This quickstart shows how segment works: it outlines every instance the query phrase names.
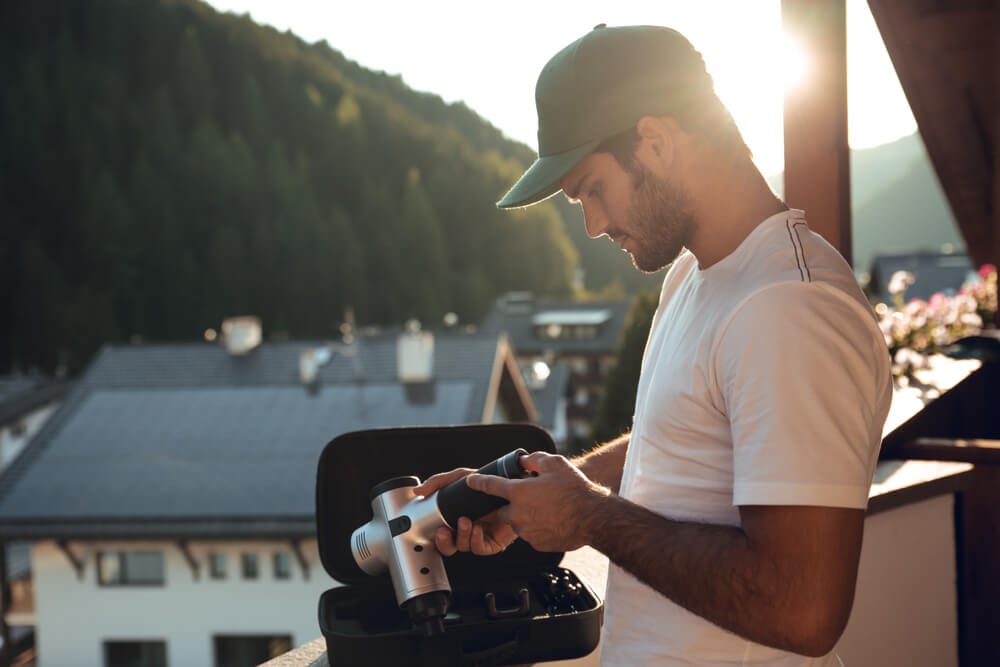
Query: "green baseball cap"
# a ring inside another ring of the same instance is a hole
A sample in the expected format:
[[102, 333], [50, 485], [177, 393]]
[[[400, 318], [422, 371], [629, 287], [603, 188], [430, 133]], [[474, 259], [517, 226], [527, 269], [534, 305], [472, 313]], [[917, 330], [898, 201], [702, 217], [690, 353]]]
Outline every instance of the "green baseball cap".
[[645, 115], [662, 116], [715, 92], [701, 56], [684, 36], [671, 28], [649, 26], [607, 27], [602, 24], [556, 53], [543, 68], [536, 85], [536, 104], [538, 116], [538, 158], [496, 205], [500, 208], [526, 207], [550, 197], [561, 189], [560, 179], [606, 139], [631, 128]]

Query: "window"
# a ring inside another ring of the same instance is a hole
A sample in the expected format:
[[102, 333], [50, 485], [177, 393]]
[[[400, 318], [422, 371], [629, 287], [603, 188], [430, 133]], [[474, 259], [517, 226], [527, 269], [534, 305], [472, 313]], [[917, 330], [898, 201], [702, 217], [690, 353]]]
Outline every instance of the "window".
[[167, 667], [166, 652], [166, 642], [162, 640], [148, 640], [144, 641], [104, 641], [104, 667]]
[[248, 665], [258, 665], [280, 655], [288, 652], [292, 648], [290, 635], [262, 636], [232, 636], [218, 635], [214, 638], [215, 667], [244, 667]]
[[279, 552], [274, 554], [273, 559], [274, 573], [275, 579], [287, 579], [291, 578], [291, 555], [287, 552]]
[[164, 585], [165, 578], [164, 558], [162, 552], [152, 551], [116, 551], [116, 552], [98, 552], [98, 579], [100, 585], [109, 586], [138, 585]]
[[209, 555], [209, 567], [210, 577], [213, 579], [224, 579], [226, 576], [226, 555], [218, 552], [211, 552]]
[[256, 553], [243, 553], [241, 559], [241, 563], [242, 575], [244, 579], [258, 579], [258, 558]]

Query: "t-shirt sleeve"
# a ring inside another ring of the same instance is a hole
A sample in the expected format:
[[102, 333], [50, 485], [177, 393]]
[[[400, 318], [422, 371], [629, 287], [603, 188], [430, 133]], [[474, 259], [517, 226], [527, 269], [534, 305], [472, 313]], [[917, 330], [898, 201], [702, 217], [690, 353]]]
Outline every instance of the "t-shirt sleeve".
[[774, 285], [752, 295], [735, 313], [719, 340], [716, 355], [716, 380], [731, 421], [734, 463], [733, 501], [735, 505], [812, 505], [866, 508], [890, 395], [888, 352], [872, 318], [852, 299], [821, 283], [796, 283]]

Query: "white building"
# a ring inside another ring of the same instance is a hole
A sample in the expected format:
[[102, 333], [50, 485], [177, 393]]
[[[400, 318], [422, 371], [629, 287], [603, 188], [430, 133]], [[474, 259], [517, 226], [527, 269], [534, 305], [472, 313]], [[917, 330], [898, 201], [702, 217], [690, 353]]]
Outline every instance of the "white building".
[[49, 539], [32, 543], [31, 555], [34, 578], [36, 638], [40, 664], [58, 666], [124, 664], [194, 666], [252, 665], [319, 636], [315, 610], [320, 593], [336, 584], [321, 568], [314, 538], [293, 545], [279, 540], [216, 541], [205, 539], [181, 543], [169, 540], [74, 540], [61, 544]]
[[336, 585], [322, 567], [315, 540], [315, 482], [318, 459], [325, 444], [341, 433], [365, 428], [536, 420], [537, 414], [503, 336], [415, 333], [369, 337], [350, 344], [269, 343], [233, 349], [210, 344], [105, 346], [49, 421], [0, 477], [0, 541], [30, 541], [34, 602], [4, 616], [6, 625], [35, 625], [38, 664], [44, 667], [243, 667], [256, 664], [320, 636], [316, 609], [321, 592]]

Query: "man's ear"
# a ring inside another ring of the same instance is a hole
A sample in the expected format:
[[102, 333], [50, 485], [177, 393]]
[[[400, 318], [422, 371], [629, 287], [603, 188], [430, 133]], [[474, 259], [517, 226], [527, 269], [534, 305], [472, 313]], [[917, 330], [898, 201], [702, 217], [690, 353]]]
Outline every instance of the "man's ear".
[[674, 132], [675, 121], [668, 117], [643, 116], [637, 123], [636, 130], [640, 138], [636, 151], [636, 157], [649, 168], [655, 171], [659, 169], [669, 169], [674, 160], [675, 152]]

